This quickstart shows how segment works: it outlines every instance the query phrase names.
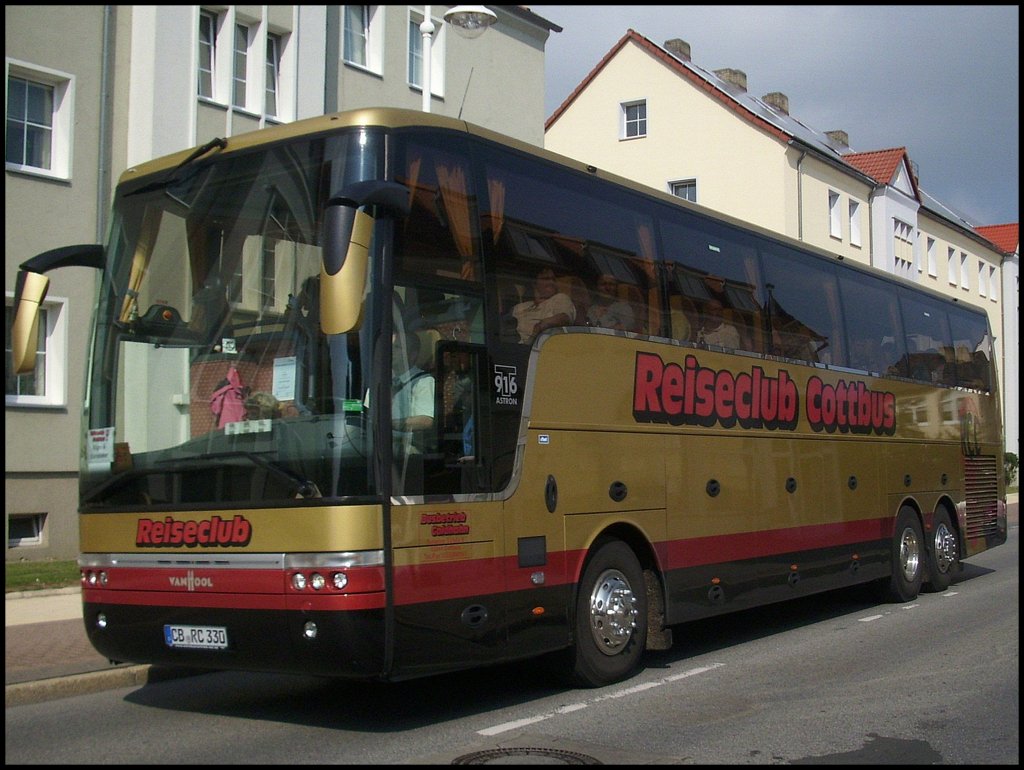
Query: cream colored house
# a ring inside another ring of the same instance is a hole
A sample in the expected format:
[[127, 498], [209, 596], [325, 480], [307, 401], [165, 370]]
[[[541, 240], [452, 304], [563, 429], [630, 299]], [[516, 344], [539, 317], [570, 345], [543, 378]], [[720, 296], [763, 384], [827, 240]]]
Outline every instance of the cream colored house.
[[844, 131], [818, 131], [789, 115], [789, 97], [778, 91], [758, 97], [746, 92], [747, 74], [735, 69], [705, 70], [691, 61], [689, 44], [675, 38], [660, 46], [630, 29], [546, 121], [545, 148], [813, 245], [985, 309], [990, 319], [1003, 379], [1007, 448], [1018, 453], [1018, 246], [992, 240], [990, 233], [931, 197], [920, 186], [906, 147], [872, 152], [854, 152]]
[[[310, 6], [172, 5], [143, 6], [5, 6], [5, 59], [8, 117], [5, 168], [5, 289], [7, 325], [18, 265], [40, 252], [66, 245], [104, 242], [113, 186], [126, 167], [222, 137], [331, 112], [371, 105], [422, 108], [424, 38], [419, 30], [428, 7], [435, 30], [430, 43], [432, 111], [465, 119], [536, 145], [543, 142], [545, 44], [550, 34], [562, 29], [521, 6], [493, 6], [497, 20], [478, 41], [460, 37], [443, 20], [447, 5]], [[54, 271], [45, 308], [46, 334], [36, 373], [18, 378], [7, 372], [5, 400], [5, 522], [8, 560], [77, 557], [78, 548], [77, 500], [83, 385], [96, 273], [83, 267]]]

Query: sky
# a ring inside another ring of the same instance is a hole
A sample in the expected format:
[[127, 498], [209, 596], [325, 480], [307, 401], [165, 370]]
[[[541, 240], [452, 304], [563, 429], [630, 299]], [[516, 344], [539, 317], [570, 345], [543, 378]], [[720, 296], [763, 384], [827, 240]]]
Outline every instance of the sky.
[[530, 5], [530, 10], [564, 29], [550, 34], [545, 51], [545, 114], [549, 117], [630, 28], [658, 45], [677, 37], [691, 44], [691, 62], [708, 71], [731, 67], [747, 74], [748, 93], [758, 96], [778, 90], [788, 95], [791, 116], [820, 131], [845, 130], [856, 152], [905, 147], [917, 170], [921, 187], [932, 197], [967, 216], [975, 225], [1019, 222], [1019, 6], [652, 6]]

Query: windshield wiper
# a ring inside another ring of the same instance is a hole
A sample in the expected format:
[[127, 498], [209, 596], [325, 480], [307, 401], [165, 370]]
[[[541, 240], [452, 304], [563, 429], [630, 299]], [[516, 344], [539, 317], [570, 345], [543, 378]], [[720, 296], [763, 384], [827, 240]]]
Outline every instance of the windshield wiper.
[[299, 475], [278, 466], [254, 452], [236, 450], [230, 451], [204, 454], [202, 459], [218, 459], [243, 457], [281, 477], [292, 482], [296, 485], [296, 494], [303, 498], [323, 497], [316, 484], [308, 479], [304, 479]]
[[224, 459], [241, 457], [289, 482], [295, 490], [296, 495], [302, 498], [323, 497], [315, 482], [278, 466], [253, 452], [241, 451], [230, 451], [206, 454], [199, 458], [158, 460], [155, 464], [165, 466], [126, 470], [109, 478], [82, 497], [82, 504], [92, 503], [134, 480], [151, 475], [200, 470], [209, 470], [210, 466], [206, 461], [212, 459]]

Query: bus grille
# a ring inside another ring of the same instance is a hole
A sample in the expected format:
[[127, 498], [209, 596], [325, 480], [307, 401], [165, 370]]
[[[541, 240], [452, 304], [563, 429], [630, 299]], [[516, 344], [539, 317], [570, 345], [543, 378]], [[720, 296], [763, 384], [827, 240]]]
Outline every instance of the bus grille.
[[967, 539], [981, 538], [997, 534], [998, 490], [998, 477], [995, 456], [964, 457], [965, 468]]

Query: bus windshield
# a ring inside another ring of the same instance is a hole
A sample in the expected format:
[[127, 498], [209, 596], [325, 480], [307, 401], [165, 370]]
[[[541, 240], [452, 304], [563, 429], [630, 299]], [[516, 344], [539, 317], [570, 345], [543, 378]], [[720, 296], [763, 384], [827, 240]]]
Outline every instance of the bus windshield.
[[318, 318], [321, 214], [329, 197], [353, 182], [382, 177], [382, 134], [364, 129], [218, 157], [213, 153], [135, 182], [122, 182], [117, 194], [106, 268], [99, 298], [90, 367], [81, 480], [82, 510], [116, 506], [261, 505], [307, 498], [372, 495], [378, 492], [372, 461], [370, 405], [366, 395], [373, 340], [367, 323], [346, 334], [323, 335]]

